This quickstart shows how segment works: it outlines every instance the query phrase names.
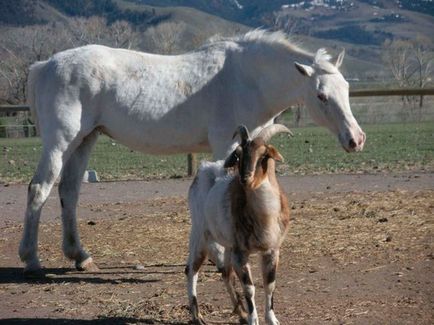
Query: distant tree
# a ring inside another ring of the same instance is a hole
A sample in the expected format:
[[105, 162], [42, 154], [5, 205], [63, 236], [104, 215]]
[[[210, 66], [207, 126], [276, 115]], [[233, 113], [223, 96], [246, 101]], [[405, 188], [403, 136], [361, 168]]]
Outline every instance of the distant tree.
[[186, 24], [182, 22], [178, 23], [168, 22], [163, 22], [156, 26], [151, 27], [146, 30], [144, 34], [146, 41], [146, 45], [148, 48], [148, 50], [161, 54], [174, 54], [178, 53], [183, 50], [183, 46], [182, 41], [184, 37], [182, 36], [186, 31]]
[[139, 33], [135, 32], [131, 25], [126, 21], [117, 21], [112, 24], [109, 28], [113, 46], [119, 48], [125, 48], [129, 49], [138, 47]]
[[[425, 88], [428, 83], [433, 80], [434, 74], [434, 54], [430, 50], [430, 46], [433, 46], [432, 40], [426, 37], [418, 36], [415, 40], [411, 41], [412, 47], [412, 63], [415, 70], [415, 76], [416, 84], [421, 88]], [[423, 105], [423, 95], [420, 96], [419, 106], [422, 107]]]
[[282, 10], [274, 13], [274, 19], [272, 23], [272, 25], [274, 29], [281, 30], [289, 34], [293, 34], [298, 31], [297, 30], [298, 24], [299, 19], [293, 16], [290, 12]]
[[126, 21], [117, 21], [109, 25], [104, 17], [93, 16], [88, 18], [73, 18], [69, 24], [71, 37], [72, 35], [71, 41], [74, 47], [90, 44], [96, 44], [105, 45], [118, 48], [136, 48], [138, 45], [139, 33], [135, 31], [131, 24]]
[[413, 73], [412, 72], [410, 60], [411, 50], [411, 43], [407, 41], [401, 40], [386, 40], [383, 45], [382, 59], [386, 66], [389, 68], [400, 87], [407, 87], [410, 83], [411, 78]]
[[72, 42], [74, 46], [80, 46], [90, 44], [100, 44], [109, 45], [105, 43], [107, 24], [106, 19], [102, 17], [93, 16], [88, 18], [76, 18], [72, 19], [69, 25], [72, 38]]
[[56, 23], [26, 27], [9, 28], [8, 32], [0, 34], [0, 98], [11, 104], [25, 103], [26, 99], [26, 88], [29, 66], [36, 61], [46, 60], [55, 53], [66, 49], [89, 44], [101, 44], [114, 47], [133, 48], [138, 46], [139, 35], [127, 21], [117, 21], [108, 26], [106, 18], [100, 17], [91, 17], [89, 18], [73, 18], [67, 23]]
[[8, 103], [13, 104], [22, 103], [26, 101], [25, 88], [27, 81], [29, 67], [33, 62], [46, 59], [57, 51], [62, 50], [68, 46], [61, 34], [57, 34], [53, 25], [36, 25], [31, 27], [26, 27], [12, 28], [6, 33], [2, 35], [0, 45], [0, 55], [2, 59], [0, 62], [0, 79], [5, 86], [2, 90], [2, 95]]
[[[383, 61], [389, 68], [400, 87], [417, 87], [424, 88], [433, 79], [434, 65], [434, 56], [432, 50], [433, 43], [430, 39], [419, 36], [413, 40], [387, 40], [383, 45], [383, 53], [382, 57]], [[423, 107], [423, 96], [420, 96], [419, 107]]]

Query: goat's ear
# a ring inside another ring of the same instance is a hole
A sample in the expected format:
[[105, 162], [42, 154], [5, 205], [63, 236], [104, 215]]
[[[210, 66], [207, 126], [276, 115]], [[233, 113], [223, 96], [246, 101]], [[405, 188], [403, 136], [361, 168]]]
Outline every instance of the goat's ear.
[[239, 159], [237, 152], [237, 150], [234, 150], [226, 159], [224, 163], [224, 168], [227, 168], [234, 167], [237, 163]]
[[267, 148], [267, 155], [273, 159], [277, 161], [283, 162], [282, 161], [284, 160], [282, 156], [274, 146], [270, 145], [268, 145]]

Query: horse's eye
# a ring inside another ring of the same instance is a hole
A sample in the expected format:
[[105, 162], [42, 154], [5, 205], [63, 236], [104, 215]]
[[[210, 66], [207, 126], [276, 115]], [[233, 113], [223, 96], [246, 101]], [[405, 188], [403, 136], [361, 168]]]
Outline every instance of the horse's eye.
[[320, 101], [324, 103], [327, 103], [328, 100], [326, 95], [323, 93], [319, 93], [317, 96]]

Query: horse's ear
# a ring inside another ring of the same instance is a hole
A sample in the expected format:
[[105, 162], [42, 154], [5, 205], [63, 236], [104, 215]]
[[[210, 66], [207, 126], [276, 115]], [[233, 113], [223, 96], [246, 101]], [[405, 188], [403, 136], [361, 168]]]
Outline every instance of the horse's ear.
[[276, 161], [282, 162], [284, 160], [282, 156], [274, 146], [270, 145], [268, 145], [267, 148], [267, 155]]
[[338, 56], [335, 63], [336, 68], [339, 68], [342, 64], [345, 54], [345, 50], [344, 48]]
[[309, 77], [313, 75], [314, 71], [314, 69], [312, 67], [298, 63], [299, 62], [294, 62], [295, 66], [300, 73], [305, 76]]

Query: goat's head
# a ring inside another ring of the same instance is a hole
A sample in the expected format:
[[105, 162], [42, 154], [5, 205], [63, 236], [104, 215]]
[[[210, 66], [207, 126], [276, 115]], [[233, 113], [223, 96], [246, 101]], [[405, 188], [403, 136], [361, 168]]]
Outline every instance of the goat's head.
[[280, 124], [273, 124], [263, 129], [255, 138], [251, 139], [247, 127], [243, 125], [239, 126], [234, 134], [234, 139], [238, 134], [241, 138], [241, 142], [225, 161], [224, 168], [237, 167], [239, 174], [241, 184], [248, 187], [256, 187], [266, 175], [269, 165], [271, 161], [282, 161], [283, 159], [281, 155], [275, 147], [267, 143], [275, 134], [283, 132], [288, 133], [292, 135], [291, 131], [286, 127]]

